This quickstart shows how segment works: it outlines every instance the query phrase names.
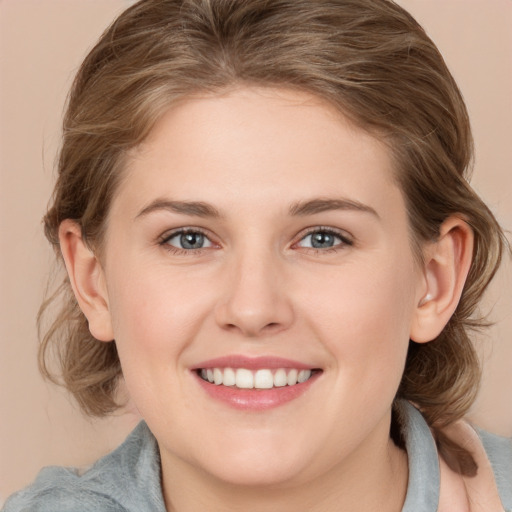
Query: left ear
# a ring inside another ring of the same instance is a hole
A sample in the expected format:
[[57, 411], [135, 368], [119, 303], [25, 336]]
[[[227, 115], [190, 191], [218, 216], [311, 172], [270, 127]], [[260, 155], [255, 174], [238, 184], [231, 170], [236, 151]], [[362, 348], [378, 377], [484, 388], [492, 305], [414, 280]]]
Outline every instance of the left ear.
[[473, 251], [474, 237], [472, 229], [461, 217], [451, 216], [442, 223], [440, 230], [440, 235], [437, 241], [428, 245], [424, 252], [424, 262], [423, 279], [420, 294], [411, 327], [410, 339], [419, 343], [424, 343], [435, 339], [442, 331], [457, 308], [471, 264]]

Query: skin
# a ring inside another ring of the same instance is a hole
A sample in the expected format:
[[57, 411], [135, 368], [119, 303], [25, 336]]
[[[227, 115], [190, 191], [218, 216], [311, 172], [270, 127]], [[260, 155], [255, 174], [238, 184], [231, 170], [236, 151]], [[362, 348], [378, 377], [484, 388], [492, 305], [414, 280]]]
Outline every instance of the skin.
[[[391, 407], [403, 370], [409, 339], [426, 343], [439, 333], [455, 309], [470, 262], [472, 234], [462, 219], [450, 218], [443, 224], [439, 241], [425, 247], [425, 264], [420, 267], [410, 248], [410, 234], [403, 197], [393, 177], [389, 150], [374, 137], [349, 124], [340, 114], [311, 95], [285, 90], [247, 88], [234, 90], [221, 96], [195, 97], [171, 108], [159, 121], [146, 141], [130, 155], [124, 177], [111, 207], [101, 261], [82, 241], [78, 227], [68, 220], [60, 226], [61, 246], [74, 290], [95, 337], [106, 342], [115, 338], [130, 396], [158, 440], [162, 460], [163, 488], [168, 510], [299, 510], [323, 511], [358, 510], [401, 511], [407, 484], [407, 457], [389, 438]], [[296, 360], [322, 371], [306, 393], [286, 404], [265, 411], [237, 410], [205, 394], [191, 368], [208, 359], [235, 354], [249, 356], [277, 356]], [[180, 236], [171, 236], [182, 227], [205, 233], [205, 247], [195, 250], [180, 249]], [[169, 208], [168, 201], [208, 203], [219, 215], [200, 215]], [[310, 231], [325, 232], [325, 227], [335, 232], [332, 247], [311, 248]], [[339, 201], [323, 211], [296, 213], [297, 205], [319, 199]]]

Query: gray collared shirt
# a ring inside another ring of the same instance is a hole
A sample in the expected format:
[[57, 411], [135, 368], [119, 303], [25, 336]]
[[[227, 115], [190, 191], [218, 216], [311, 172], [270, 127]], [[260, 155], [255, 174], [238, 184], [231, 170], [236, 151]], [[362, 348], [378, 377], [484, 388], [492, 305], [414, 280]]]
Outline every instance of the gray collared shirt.
[[[44, 468], [30, 487], [15, 494], [5, 504], [2, 512], [166, 512], [160, 481], [160, 461], [157, 443], [146, 424], [142, 421], [120, 447], [101, 459], [83, 474], [72, 468], [52, 467]], [[428, 426], [420, 413], [410, 404], [402, 401], [403, 432], [406, 443], [409, 465], [409, 480], [406, 498], [402, 512], [436, 512], [439, 498], [440, 478], [438, 456], [435, 443]], [[481, 438], [493, 467], [501, 499], [505, 510], [512, 511], [512, 440], [479, 431]]]

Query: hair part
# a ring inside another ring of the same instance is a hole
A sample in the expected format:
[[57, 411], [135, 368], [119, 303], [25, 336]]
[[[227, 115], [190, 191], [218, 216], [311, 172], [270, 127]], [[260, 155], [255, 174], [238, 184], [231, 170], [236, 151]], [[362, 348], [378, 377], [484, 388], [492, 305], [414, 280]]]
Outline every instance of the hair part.
[[[467, 111], [462, 96], [439, 51], [414, 19], [392, 0], [142, 0], [125, 11], [105, 32], [82, 64], [72, 87], [63, 124], [63, 138], [53, 202], [44, 220], [46, 236], [59, 254], [58, 227], [63, 220], [72, 219], [80, 225], [85, 241], [100, 252], [111, 201], [123, 176], [123, 167], [131, 149], [139, 146], [168, 107], [194, 93], [220, 93], [238, 86], [280, 87], [308, 92], [334, 105], [346, 118], [386, 143], [396, 163], [396, 178], [404, 195], [410, 223], [412, 247], [420, 260], [422, 245], [438, 238], [440, 225], [451, 215], [461, 215], [473, 229], [475, 240], [472, 266], [457, 310], [437, 340], [422, 345], [410, 342], [404, 375], [397, 396], [416, 403], [433, 429], [442, 452], [454, 454], [461, 473], [470, 474], [476, 470], [470, 454], [444, 437], [439, 429], [462, 417], [474, 401], [480, 378], [479, 362], [470, 339], [470, 330], [484, 326], [485, 320], [474, 317], [478, 302], [498, 267], [506, 241], [498, 222], [468, 184], [473, 154], [473, 144]], [[39, 323], [50, 305], [61, 299], [61, 309], [41, 340], [39, 360], [42, 373], [54, 381], [60, 380], [48, 368], [49, 354], [56, 350], [62, 380], [86, 413], [100, 416], [117, 409], [115, 390], [122, 373], [115, 343], [100, 343], [92, 337], [66, 277], [60, 287], [41, 307]]]

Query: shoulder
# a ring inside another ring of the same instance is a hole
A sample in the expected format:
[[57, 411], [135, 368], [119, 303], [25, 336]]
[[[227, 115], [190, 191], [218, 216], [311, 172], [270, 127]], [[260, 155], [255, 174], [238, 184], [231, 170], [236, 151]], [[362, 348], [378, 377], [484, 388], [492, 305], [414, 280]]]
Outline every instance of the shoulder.
[[512, 438], [501, 437], [478, 429], [477, 432], [484, 447], [488, 458], [491, 464], [500, 496], [504, 505], [507, 510], [512, 510]]
[[71, 468], [51, 467], [42, 470], [33, 484], [27, 488], [17, 493], [7, 500], [3, 512], [79, 512], [92, 510], [99, 512], [165, 512], [160, 483], [160, 464], [157, 445], [147, 426], [142, 421], [119, 448], [98, 461], [83, 474]]
[[115, 499], [92, 488], [72, 469], [56, 467], [49, 467], [42, 470], [33, 484], [29, 487], [17, 493], [7, 500], [3, 512], [76, 512], [87, 510], [96, 510], [102, 512], [127, 512]]
[[472, 455], [478, 468], [475, 475], [462, 476], [463, 484], [469, 501], [472, 505], [471, 509], [476, 511], [503, 510], [512, 511], [512, 443], [509, 439], [490, 434], [476, 428], [464, 421], [457, 421], [444, 429], [445, 434], [451, 439], [468, 450]]
[[476, 429], [465, 421], [458, 421], [443, 429], [445, 434], [472, 453], [478, 466], [477, 475], [464, 477], [450, 469], [437, 452], [436, 444], [429, 427], [419, 411], [407, 402], [401, 401], [397, 410], [405, 442], [409, 460], [409, 487], [403, 512], [416, 512], [420, 504], [425, 510], [425, 504], [429, 505], [431, 510], [447, 511], [462, 510], [485, 512], [500, 510], [512, 511], [512, 440], [498, 436]]
[[33, 484], [29, 487], [15, 494], [7, 500], [2, 512], [79, 512], [87, 510], [96, 510], [102, 512], [128, 512], [111, 497], [103, 495], [83, 484], [79, 476], [70, 469], [54, 467], [49, 467], [42, 470]]

